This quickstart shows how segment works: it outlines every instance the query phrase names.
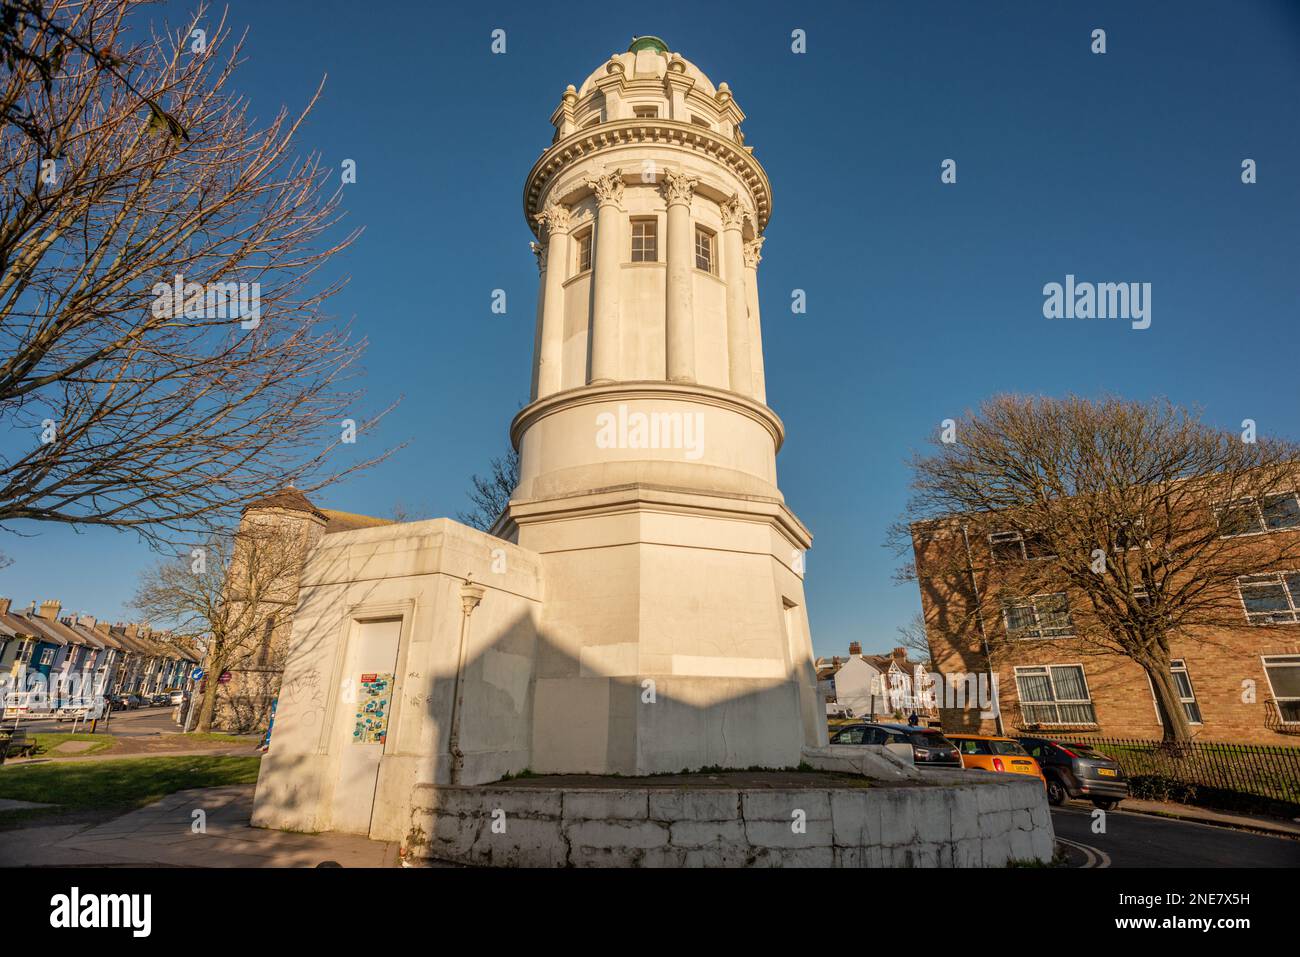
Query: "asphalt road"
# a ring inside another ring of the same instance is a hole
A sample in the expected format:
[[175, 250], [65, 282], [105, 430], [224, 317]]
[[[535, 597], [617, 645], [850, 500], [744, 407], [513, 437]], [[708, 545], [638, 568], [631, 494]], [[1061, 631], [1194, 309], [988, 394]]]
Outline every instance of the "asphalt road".
[[1115, 867], [1120, 868], [1164, 867], [1210, 868], [1219, 867], [1300, 867], [1300, 841], [1220, 827], [1126, 812], [1122, 808], [1106, 813], [1104, 834], [1093, 833], [1092, 805], [1073, 803], [1051, 810], [1056, 837], [1066, 846], [1071, 866]]
[[[179, 727], [172, 719], [174, 708], [169, 706], [113, 712], [108, 722], [100, 721], [98, 732], [127, 737], [154, 735], [164, 731], [178, 731]], [[22, 721], [22, 726], [29, 734], [44, 733], [70, 733], [74, 730], [72, 721], [57, 722], [52, 719]], [[80, 734], [89, 729], [79, 725], [76, 729]]]

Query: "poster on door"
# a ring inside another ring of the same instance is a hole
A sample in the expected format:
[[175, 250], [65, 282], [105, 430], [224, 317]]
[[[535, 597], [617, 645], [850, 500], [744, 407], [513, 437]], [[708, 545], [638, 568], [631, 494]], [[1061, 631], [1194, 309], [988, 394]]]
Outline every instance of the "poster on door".
[[394, 673], [365, 673], [360, 676], [357, 711], [352, 744], [385, 744], [386, 738]]

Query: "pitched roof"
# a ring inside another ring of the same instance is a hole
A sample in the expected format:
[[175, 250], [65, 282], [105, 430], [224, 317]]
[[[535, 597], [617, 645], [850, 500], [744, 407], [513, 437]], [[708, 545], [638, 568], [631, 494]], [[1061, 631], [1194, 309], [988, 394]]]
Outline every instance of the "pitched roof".
[[243, 508], [245, 512], [256, 509], [263, 509], [276, 508], [292, 511], [307, 512], [322, 518], [327, 518], [301, 491], [291, 485], [251, 502]]

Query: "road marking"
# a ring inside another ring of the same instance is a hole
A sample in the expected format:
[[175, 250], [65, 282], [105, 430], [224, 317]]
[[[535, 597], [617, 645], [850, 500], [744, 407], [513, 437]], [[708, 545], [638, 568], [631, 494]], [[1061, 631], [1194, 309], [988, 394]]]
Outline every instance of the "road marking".
[[1055, 839], [1062, 844], [1080, 851], [1085, 857], [1085, 863], [1080, 867], [1085, 868], [1110, 868], [1111, 860], [1108, 854], [1100, 849], [1093, 846], [1058, 837]]

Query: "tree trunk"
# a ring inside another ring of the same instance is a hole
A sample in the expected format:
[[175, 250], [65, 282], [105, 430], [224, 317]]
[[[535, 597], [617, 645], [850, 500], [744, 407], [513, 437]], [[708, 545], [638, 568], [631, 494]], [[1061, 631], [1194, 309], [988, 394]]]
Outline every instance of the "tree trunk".
[[199, 719], [195, 731], [201, 733], [208, 733], [211, 728], [220, 676], [223, 669], [214, 669], [206, 675], [203, 698], [200, 707]]
[[1154, 661], [1144, 665], [1154, 690], [1162, 724], [1162, 740], [1168, 743], [1174, 742], [1181, 743], [1191, 740], [1190, 726], [1166, 657], [1164, 661]]

